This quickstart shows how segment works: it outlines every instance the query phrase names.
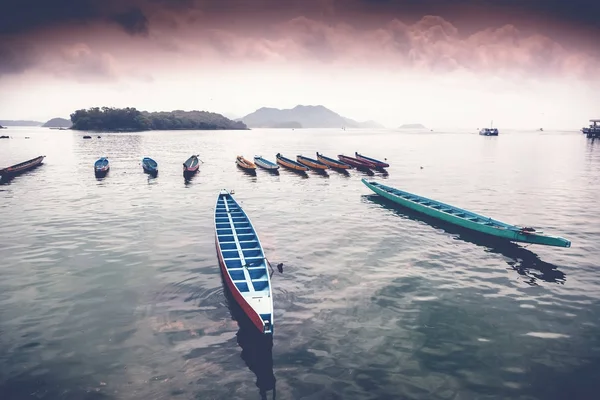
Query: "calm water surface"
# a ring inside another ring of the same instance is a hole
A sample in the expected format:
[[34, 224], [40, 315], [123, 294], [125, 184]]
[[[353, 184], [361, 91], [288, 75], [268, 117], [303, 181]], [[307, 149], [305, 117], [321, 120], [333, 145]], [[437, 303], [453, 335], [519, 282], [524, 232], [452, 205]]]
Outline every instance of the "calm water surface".
[[[261, 130], [230, 132], [151, 132], [136, 134], [103, 134], [101, 139], [82, 140], [80, 133], [30, 128], [3, 130], [13, 138], [0, 141], [0, 167], [45, 154], [45, 165], [0, 187], [0, 399], [261, 399], [419, 399], [595, 399], [600, 388], [600, 210], [600, 145], [574, 132], [502, 132], [500, 137], [482, 137], [471, 132], [378, 132], [330, 130]], [[360, 183], [361, 173], [300, 176], [283, 170], [278, 177], [261, 171], [251, 177], [235, 167], [235, 156], [260, 154], [272, 160], [278, 151], [287, 156], [351, 153], [356, 150], [390, 161], [389, 176], [374, 175], [392, 186], [470, 209], [508, 222], [531, 225], [573, 241], [570, 249], [495, 243], [438, 224], [381, 201]], [[219, 189], [231, 189], [254, 223], [270, 261], [285, 264], [283, 274], [274, 274], [275, 335], [272, 345], [254, 333], [224, 290], [214, 248], [213, 208]], [[182, 163], [193, 153], [205, 161], [192, 181], [182, 179]], [[92, 163], [102, 155], [110, 158], [112, 171], [102, 180], [94, 178]], [[160, 172], [156, 179], [143, 174], [140, 162], [145, 155], [158, 160]]]

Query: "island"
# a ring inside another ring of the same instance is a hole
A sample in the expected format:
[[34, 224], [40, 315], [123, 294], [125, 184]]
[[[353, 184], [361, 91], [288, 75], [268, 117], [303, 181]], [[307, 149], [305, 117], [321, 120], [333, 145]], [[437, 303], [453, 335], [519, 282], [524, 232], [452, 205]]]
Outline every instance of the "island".
[[0, 125], [5, 127], [10, 126], [41, 126], [42, 122], [26, 120], [0, 120]]
[[43, 123], [42, 127], [55, 128], [69, 128], [72, 126], [72, 122], [69, 120], [64, 118], [60, 118], [56, 117], [58, 118], [53, 118], [48, 121], [44, 124]]
[[412, 124], [404, 124], [399, 127], [399, 129], [427, 129], [424, 125], [416, 123]]
[[86, 131], [123, 132], [131, 132], [153, 130], [243, 130], [248, 128], [243, 122], [231, 120], [220, 114], [204, 111], [188, 111], [178, 110], [167, 112], [163, 111], [157, 112], [140, 111], [135, 108], [92, 107], [88, 109], [80, 109], [71, 114], [72, 129]]
[[264, 107], [257, 110], [237, 120], [243, 122], [250, 127], [261, 128], [295, 128], [299, 127], [308, 128], [356, 128], [379, 129], [383, 128], [383, 126], [374, 121], [358, 122], [349, 118], [344, 117], [333, 111], [321, 105], [298, 105], [291, 109], [283, 109]]

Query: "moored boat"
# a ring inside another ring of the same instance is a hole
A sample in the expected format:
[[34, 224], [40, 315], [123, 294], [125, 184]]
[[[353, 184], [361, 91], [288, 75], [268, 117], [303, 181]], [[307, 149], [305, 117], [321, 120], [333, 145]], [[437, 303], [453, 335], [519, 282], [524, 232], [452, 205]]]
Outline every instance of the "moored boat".
[[592, 119], [590, 120], [591, 124], [587, 127], [582, 127], [581, 132], [585, 134], [589, 138], [599, 138], [600, 136], [600, 119]]
[[361, 181], [370, 189], [377, 194], [400, 205], [429, 216], [464, 228], [511, 241], [561, 247], [570, 247], [572, 242], [561, 237], [546, 235], [532, 228], [512, 225], [453, 206], [427, 198], [387, 186], [371, 180], [362, 179]]
[[334, 158], [327, 157], [320, 153], [316, 152], [317, 159], [324, 164], [328, 165], [330, 168], [344, 170], [353, 168], [351, 166], [351, 165], [341, 161], [333, 159]]
[[227, 190], [222, 190], [218, 195], [215, 212], [216, 250], [221, 271], [225, 281], [235, 299], [249, 318], [261, 333], [268, 334], [273, 334], [273, 305], [268, 262], [255, 229], [245, 212]]
[[46, 156], [38, 156], [38, 157], [16, 164], [0, 170], [0, 180], [7, 180], [13, 177], [30, 170], [35, 168], [41, 164], [42, 164], [43, 160]]
[[362, 155], [357, 152], [355, 152], [355, 158], [359, 160], [365, 162], [369, 162], [375, 165], [375, 167], [380, 168], [386, 168], [390, 166], [389, 163], [382, 161], [369, 157]]
[[270, 161], [266, 159], [261, 156], [254, 156], [254, 161], [257, 166], [270, 171], [278, 171], [280, 167], [277, 164]]
[[110, 169], [109, 160], [105, 157], [101, 157], [101, 158], [97, 160], [94, 164], [94, 170], [96, 174], [106, 174], [109, 170]]
[[348, 156], [342, 155], [338, 155], [338, 159], [343, 162], [350, 165], [355, 168], [359, 169], [370, 170], [371, 168], [375, 169], [376, 165], [370, 162], [361, 160]]
[[295, 161], [290, 159], [283, 156], [279, 153], [277, 153], [276, 158], [277, 163], [282, 166], [292, 170], [300, 172], [304, 172], [309, 170], [309, 168]]
[[151, 174], [157, 174], [158, 172], [158, 165], [156, 161], [148, 157], [144, 157], [142, 161], [142, 165], [144, 172]]
[[183, 164], [183, 171], [184, 175], [193, 174], [197, 172], [199, 168], [199, 160], [197, 155], [192, 155], [191, 157], [186, 160]]
[[237, 156], [236, 159], [236, 163], [238, 166], [246, 171], [253, 172], [255, 172], [256, 168], [256, 165], [252, 162], [246, 159], [242, 156]]
[[301, 155], [297, 155], [297, 162], [310, 168], [317, 170], [323, 171], [329, 168], [326, 164], [314, 159], [306, 157]]

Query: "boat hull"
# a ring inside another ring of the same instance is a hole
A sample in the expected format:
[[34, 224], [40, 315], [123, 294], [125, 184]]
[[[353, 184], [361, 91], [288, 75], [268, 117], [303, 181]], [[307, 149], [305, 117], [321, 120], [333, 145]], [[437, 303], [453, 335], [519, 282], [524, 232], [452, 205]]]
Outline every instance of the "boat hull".
[[317, 156], [317, 160], [328, 166], [333, 169], [345, 170], [353, 168], [349, 164], [339, 161], [330, 158], [322, 155], [317, 152], [316, 154]]
[[371, 168], [375, 169], [376, 167], [373, 163], [362, 161], [352, 157], [342, 155], [338, 155], [338, 159], [343, 162], [350, 165], [355, 168], [360, 169], [371, 169]]
[[236, 163], [239, 167], [248, 172], [255, 172], [256, 169], [256, 165], [248, 160], [242, 157], [237, 157], [236, 159]]
[[280, 167], [276, 164], [264, 159], [261, 157], [256, 157], [255, 156], [254, 161], [257, 166], [266, 170], [273, 171], [278, 171]]
[[325, 164], [317, 160], [315, 160], [305, 157], [299, 155], [298, 157], [297, 155], [297, 162], [303, 165], [316, 170], [320, 170], [323, 171], [329, 169], [329, 167]]
[[157, 162], [153, 160], [148, 158], [144, 158], [142, 161], [142, 165], [144, 172], [145, 172], [152, 175], [156, 175], [158, 172], [158, 167]]
[[277, 156], [277, 164], [289, 169], [292, 170], [300, 172], [305, 172], [309, 170], [309, 168], [292, 160], [286, 158], [282, 156]]
[[198, 156], [191, 156], [190, 158], [183, 163], [183, 172], [184, 176], [189, 176], [194, 174], [198, 171], [199, 167], [199, 161], [197, 157]]
[[[571, 242], [564, 238], [546, 235], [538, 234], [534, 232], [528, 233], [523, 232], [519, 227], [503, 223], [450, 205], [402, 191], [364, 179], [360, 180], [370, 189], [377, 194], [397, 204], [415, 211], [460, 227], [512, 241], [519, 242], [560, 247], [571, 247]], [[476, 218], [482, 222], [475, 222], [461, 216], [461, 214], [469, 217]], [[409, 200], [407, 196], [418, 201]], [[433, 208], [438, 206], [442, 209]], [[419, 201], [426, 204], [419, 204]], [[449, 209], [451, 212], [444, 211]]]
[[33, 169], [37, 167], [43, 163], [44, 156], [40, 156], [26, 161], [0, 170], [1, 179], [7, 179], [18, 175]]
[[355, 158], [363, 162], [371, 163], [376, 166], [375, 167], [380, 169], [384, 168], [388, 168], [390, 166], [388, 163], [369, 157], [362, 155], [357, 152], [355, 152]]

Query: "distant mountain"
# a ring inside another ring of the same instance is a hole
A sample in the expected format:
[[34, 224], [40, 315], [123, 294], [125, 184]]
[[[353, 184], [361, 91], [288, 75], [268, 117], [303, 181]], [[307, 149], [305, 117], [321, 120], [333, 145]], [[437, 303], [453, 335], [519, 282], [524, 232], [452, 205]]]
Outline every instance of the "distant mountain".
[[26, 120], [0, 120], [0, 125], [5, 126], [40, 126], [43, 124], [42, 122]]
[[286, 126], [292, 123], [300, 124], [304, 128], [370, 128], [372, 129], [383, 128], [383, 126], [373, 121], [359, 122], [342, 116], [321, 105], [313, 106], [298, 105], [292, 109], [281, 109], [264, 107], [259, 109], [252, 113], [247, 115], [240, 120], [250, 127], [255, 127], [268, 128]]
[[296, 121], [289, 121], [287, 122], [283, 122], [274, 124], [271, 126], [269, 127], [274, 128], [286, 128], [299, 129], [303, 128], [302, 124]]
[[399, 129], [427, 129], [424, 125], [420, 124], [404, 124], [400, 126]]
[[53, 118], [45, 123], [42, 127], [51, 127], [64, 128], [68, 128], [72, 126], [72, 122], [68, 119], [62, 118]]

